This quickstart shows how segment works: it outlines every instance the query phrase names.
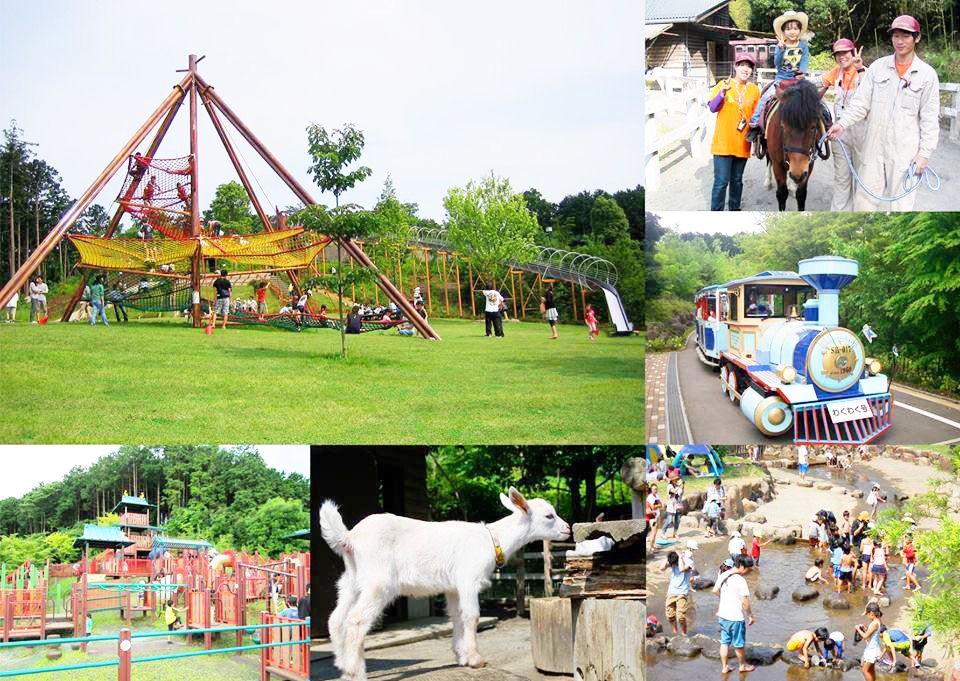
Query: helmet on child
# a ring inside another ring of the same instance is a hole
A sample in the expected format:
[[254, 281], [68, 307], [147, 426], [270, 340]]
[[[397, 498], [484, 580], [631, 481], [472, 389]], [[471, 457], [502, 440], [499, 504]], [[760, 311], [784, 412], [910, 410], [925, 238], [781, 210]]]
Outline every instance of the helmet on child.
[[842, 38], [833, 43], [832, 48], [832, 53], [835, 58], [838, 52], [853, 52], [856, 48], [852, 40], [846, 38]]

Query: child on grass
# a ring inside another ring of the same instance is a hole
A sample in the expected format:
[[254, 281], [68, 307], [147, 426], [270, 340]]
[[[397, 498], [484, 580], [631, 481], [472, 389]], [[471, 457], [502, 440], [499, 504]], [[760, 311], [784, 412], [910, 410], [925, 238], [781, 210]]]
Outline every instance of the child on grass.
[[599, 328], [595, 312], [591, 304], [587, 304], [584, 314], [584, 320], [589, 329], [588, 337], [591, 341], [596, 340], [599, 334]]

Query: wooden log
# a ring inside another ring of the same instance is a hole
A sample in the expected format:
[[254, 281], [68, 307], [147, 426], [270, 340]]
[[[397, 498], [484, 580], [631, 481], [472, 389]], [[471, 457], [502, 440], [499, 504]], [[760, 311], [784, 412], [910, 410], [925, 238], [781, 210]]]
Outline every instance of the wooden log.
[[646, 610], [641, 600], [588, 598], [574, 600], [573, 622], [574, 626], [573, 681], [640, 681], [644, 679], [643, 659]]
[[525, 615], [526, 611], [525, 563], [525, 562], [522, 553], [518, 558], [516, 573], [516, 600], [517, 616], [521, 617]]
[[598, 595], [602, 592], [635, 591], [645, 588], [645, 569], [642, 563], [606, 564], [598, 557], [568, 558], [566, 565], [566, 570], [559, 592], [560, 596], [577, 596]]
[[573, 641], [571, 600], [566, 598], [550, 597], [530, 599], [530, 610], [532, 656], [535, 667], [543, 672], [569, 674], [573, 674]]

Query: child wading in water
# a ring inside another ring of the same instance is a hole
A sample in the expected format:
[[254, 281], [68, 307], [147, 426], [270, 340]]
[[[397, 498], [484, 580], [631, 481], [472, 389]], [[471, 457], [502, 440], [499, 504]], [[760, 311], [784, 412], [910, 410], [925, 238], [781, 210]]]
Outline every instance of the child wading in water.
[[905, 583], [905, 588], [912, 590], [920, 590], [921, 586], [916, 576], [916, 568], [917, 564], [916, 557], [916, 553], [913, 544], [912, 536], [908, 535], [905, 543], [900, 552], [901, 559], [906, 567], [906, 571], [904, 577]]
[[814, 566], [810, 567], [805, 574], [805, 581], [809, 583], [814, 584], [821, 582], [825, 584], [829, 584], [829, 582], [823, 575], [822, 568], [824, 561], [821, 557], [814, 560]]
[[842, 587], [845, 583], [847, 593], [852, 593], [853, 578], [857, 560], [856, 556], [852, 552], [850, 545], [845, 542], [842, 546], [842, 555], [840, 560], [839, 577], [837, 581], [836, 590], [839, 594]]
[[763, 536], [763, 532], [759, 531], [754, 534], [751, 545], [750, 554], [756, 567], [759, 567], [760, 563], [760, 559], [761, 547], [770, 544], [773, 540], [771, 539], [761, 543]]

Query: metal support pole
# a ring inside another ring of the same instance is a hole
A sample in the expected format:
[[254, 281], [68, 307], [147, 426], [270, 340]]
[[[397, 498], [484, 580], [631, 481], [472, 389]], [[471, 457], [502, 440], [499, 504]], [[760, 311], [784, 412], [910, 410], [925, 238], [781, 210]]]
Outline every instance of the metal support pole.
[[[189, 55], [189, 72], [192, 78], [189, 94], [190, 122], [189, 126], [191, 169], [191, 222], [190, 231], [191, 237], [196, 238], [200, 236], [200, 225], [198, 185], [198, 165], [197, 104], [196, 55]], [[199, 241], [193, 257], [191, 272], [191, 286], [193, 294], [192, 314], [194, 327], [201, 326], [200, 276], [202, 251]]]
[[442, 274], [445, 309], [446, 316], [450, 317], [450, 305], [448, 288], [448, 277], [446, 257], [446, 252], [441, 251]]
[[93, 183], [65, 213], [28, 258], [0, 290], [0, 300], [9, 300], [13, 292], [20, 289], [81, 215], [89, 206], [130, 154], [142, 141], [170, 107], [179, 97], [191, 79], [188, 74], [180, 83], [177, 90], [170, 93], [148, 119], [110, 162]]

